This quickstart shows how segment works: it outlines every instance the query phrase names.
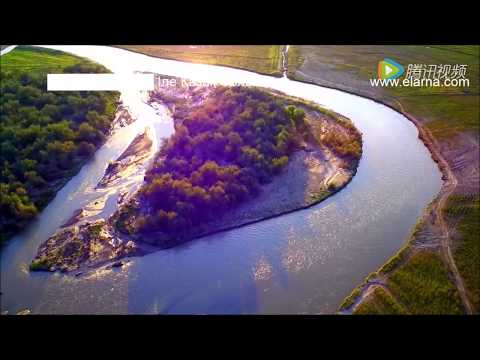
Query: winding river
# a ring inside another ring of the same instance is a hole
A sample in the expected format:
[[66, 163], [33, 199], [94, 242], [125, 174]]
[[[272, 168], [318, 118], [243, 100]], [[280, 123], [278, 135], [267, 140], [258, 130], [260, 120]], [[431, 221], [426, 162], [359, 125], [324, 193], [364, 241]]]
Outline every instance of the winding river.
[[316, 102], [350, 118], [364, 135], [363, 156], [356, 175], [349, 185], [334, 196], [311, 208], [262, 222], [202, 238], [178, 247], [131, 259], [122, 268], [114, 269], [101, 268], [83, 276], [77, 277], [55, 273], [29, 273], [28, 267], [40, 243], [56, 231], [78, 208], [97, 203], [91, 211], [97, 218], [109, 215], [115, 207], [119, 189], [133, 189], [141, 183], [143, 174], [141, 170], [108, 191], [94, 189], [109, 161], [117, 158], [139, 132], [149, 125], [156, 132], [155, 143], [158, 148], [159, 139], [171, 135], [173, 127], [167, 110], [161, 107], [152, 108], [142, 100], [142, 94], [122, 90], [122, 100], [138, 120], [130, 125], [116, 130], [112, 136], [79, 173], [64, 186], [49, 205], [26, 229], [7, 243], [1, 254], [1, 310], [13, 314], [28, 307], [33, 313], [86, 314], [134, 313], [138, 314], [197, 313], [201, 314], [276, 313], [334, 313], [343, 298], [371, 272], [375, 270], [402, 246], [419, 216], [441, 187], [441, 174], [426, 148], [419, 139], [416, 127], [402, 115], [385, 106], [364, 98], [327, 88], [225, 67], [186, 63], [155, 58], [117, 48], [96, 46], [51, 46], [56, 49], [91, 59], [116, 72], [147, 71], [197, 80], [226, 84], [243, 83], [271, 88]]

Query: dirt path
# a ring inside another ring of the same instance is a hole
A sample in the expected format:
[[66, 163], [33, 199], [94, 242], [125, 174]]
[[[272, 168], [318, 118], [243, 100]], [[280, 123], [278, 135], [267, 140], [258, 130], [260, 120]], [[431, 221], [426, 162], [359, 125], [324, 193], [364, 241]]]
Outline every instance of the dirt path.
[[446, 178], [442, 189], [432, 209], [437, 223], [440, 228], [442, 235], [440, 238], [441, 242], [441, 252], [448, 267], [453, 276], [454, 283], [459, 293], [462, 303], [467, 314], [474, 314], [473, 307], [470, 302], [467, 295], [463, 279], [459, 272], [454, 259], [451, 248], [451, 243], [450, 230], [445, 220], [444, 211], [449, 197], [455, 190], [458, 184], [458, 181], [448, 163], [441, 154], [437, 143], [429, 131], [418, 121], [411, 115], [406, 112], [400, 102], [396, 100], [400, 107], [403, 114], [407, 116], [418, 127], [419, 134], [428, 145], [429, 150], [438, 161], [442, 172]]
[[467, 314], [473, 314], [473, 308], [468, 298], [462, 277], [459, 272], [453, 257], [450, 244], [451, 244], [450, 231], [448, 226], [445, 221], [444, 212], [448, 198], [454, 191], [458, 183], [458, 181], [448, 165], [445, 169], [447, 173], [448, 178], [446, 182], [444, 193], [440, 195], [439, 201], [433, 211], [435, 211], [437, 223], [438, 223], [442, 230], [443, 236], [441, 237], [442, 251], [444, 259], [448, 265], [454, 278], [453, 280], [458, 291]]

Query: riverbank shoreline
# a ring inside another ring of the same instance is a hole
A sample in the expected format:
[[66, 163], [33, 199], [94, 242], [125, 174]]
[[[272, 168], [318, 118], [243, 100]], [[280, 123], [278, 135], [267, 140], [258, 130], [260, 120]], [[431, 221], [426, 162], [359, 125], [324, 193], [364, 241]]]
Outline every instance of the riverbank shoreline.
[[[410, 257], [418, 251], [416, 245], [414, 245], [416, 232], [419, 228], [427, 225], [428, 218], [432, 216], [437, 219], [444, 236], [442, 236], [441, 252], [458, 290], [466, 313], [473, 314], [473, 308], [466, 293], [465, 286], [456, 266], [452, 254], [448, 230], [443, 219], [443, 212], [448, 198], [456, 189], [458, 181], [451, 167], [446, 159], [441, 153], [438, 142], [427, 127], [415, 117], [404, 110], [399, 101], [400, 110], [389, 104], [363, 92], [356, 92], [340, 87], [316, 83], [312, 81], [300, 79], [294, 76], [288, 76], [291, 80], [332, 89], [369, 99], [393, 110], [402, 115], [414, 124], [418, 132], [418, 138], [428, 150], [432, 159], [437, 165], [442, 175], [443, 184], [435, 199], [424, 209], [411, 233], [407, 238], [403, 246], [374, 272], [365, 277], [361, 284], [354, 288], [350, 294], [343, 300], [338, 309], [338, 314], [353, 314], [355, 310], [379, 283], [379, 275], [381, 275], [381, 286], [385, 287], [390, 273], [407, 262]], [[400, 257], [402, 261], [396, 262]], [[390, 265], [395, 261], [395, 266]]]
[[[201, 231], [194, 235], [185, 237], [184, 239], [170, 243], [165, 243], [165, 245], [161, 245], [155, 244], [154, 246], [158, 247], [158, 250], [169, 249], [194, 240], [199, 240], [205, 237], [251, 225], [297, 212], [309, 209], [317, 205], [331, 197], [348, 186], [355, 176], [357, 171], [357, 166], [347, 181], [337, 188], [324, 193], [314, 200], [304, 205], [286, 210], [280, 210], [271, 215], [264, 215], [256, 219], [244, 222], [240, 221], [233, 225], [227, 226], [224, 225], [216, 226], [212, 229]], [[140, 236], [134, 240], [140, 243], [144, 242], [151, 245], [151, 241], [146, 241], [147, 237]], [[251, 200], [255, 202], [255, 199]]]
[[[355, 310], [378, 286], [386, 288], [389, 274], [407, 262], [422, 246], [422, 242], [416, 239], [416, 235], [421, 227], [435, 227], [443, 232], [441, 248], [441, 253], [453, 278], [455, 284], [459, 292], [465, 312], [470, 315], [474, 312], [466, 293], [465, 286], [456, 266], [452, 255], [448, 229], [443, 219], [443, 212], [448, 198], [456, 189], [458, 181], [451, 167], [446, 159], [441, 153], [438, 142], [427, 127], [423, 125], [421, 121], [405, 111], [399, 102], [400, 110], [391, 105], [363, 92], [356, 92], [340, 87], [331, 86], [297, 78], [288, 74], [287, 77], [291, 80], [344, 92], [354, 96], [365, 98], [385, 106], [402, 115], [415, 125], [418, 133], [418, 138], [428, 150], [432, 159], [437, 165], [442, 175], [442, 187], [437, 195], [424, 209], [402, 247], [375, 271], [366, 276], [362, 282], [350, 292], [339, 305], [337, 313], [344, 315], [353, 314]], [[437, 222], [431, 220], [432, 216]]]
[[[143, 55], [152, 58], [162, 59], [170, 61], [176, 61], [180, 63], [201, 64], [205, 65], [209, 65], [228, 68], [239, 70], [246, 71], [260, 75], [265, 76], [269, 76], [277, 78], [281, 78], [285, 75], [280, 68], [277, 72], [271, 73], [261, 72], [256, 70], [242, 67], [238, 66], [226, 65], [220, 65], [205, 63], [201, 63], [193, 61], [183, 60], [178, 60], [174, 58], [163, 57], [159, 56], [151, 55], [147, 53], [132, 49], [114, 45], [111, 46], [124, 50]], [[282, 56], [280, 59], [279, 67], [282, 68]], [[279, 53], [283, 53], [283, 49], [281, 49]]]
[[161, 250], [168, 249], [196, 240], [200, 240], [206, 237], [228, 231], [237, 229], [258, 223], [268, 220], [277, 218], [286, 215], [305, 210], [317, 205], [322, 202], [334, 195], [338, 192], [347, 187], [353, 178], [354, 174], [345, 184], [334, 191], [330, 192], [323, 197], [310, 203], [306, 205], [289, 210], [279, 212], [274, 214], [275, 215], [264, 216], [258, 219], [240, 223], [235, 225], [223, 227], [213, 230], [206, 231], [202, 233], [189, 238], [187, 238], [182, 241], [163, 246], [156, 245], [154, 246], [158, 246], [157, 250]]

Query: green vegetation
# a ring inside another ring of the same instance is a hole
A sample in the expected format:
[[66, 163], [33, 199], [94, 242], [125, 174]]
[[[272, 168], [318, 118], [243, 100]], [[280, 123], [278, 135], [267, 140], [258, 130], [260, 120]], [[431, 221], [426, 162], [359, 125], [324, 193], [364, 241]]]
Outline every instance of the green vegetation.
[[[329, 186], [328, 190], [318, 191], [320, 192], [313, 193], [310, 195], [311, 199], [315, 202], [319, 202], [324, 199], [328, 197], [332, 192], [332, 191], [336, 190], [336, 187], [334, 186], [331, 187]], [[330, 185], [332, 185], [331, 183]]]
[[400, 315], [407, 314], [406, 310], [393, 299], [394, 298], [381, 287], [379, 286], [374, 289], [374, 290], [370, 296], [357, 306], [353, 313], [355, 315], [378, 315], [385, 314]]
[[397, 267], [401, 262], [405, 260], [408, 252], [408, 245], [403, 247], [400, 250], [386, 262], [379, 271], [381, 273], [385, 274], [391, 271]]
[[59, 71], [62, 72], [64, 68], [81, 63], [88, 63], [92, 65], [99, 66], [84, 59], [56, 50], [39, 48], [24, 46], [19, 46], [7, 54], [1, 57], [2, 74], [17, 73], [21, 74], [26, 72], [31, 73], [38, 72], [43, 73]]
[[460, 314], [464, 313], [458, 293], [454, 285], [450, 279], [447, 271], [439, 255], [432, 252], [423, 251], [415, 254], [407, 262], [391, 273], [389, 279], [388, 286], [393, 296], [401, 302], [411, 314]]
[[397, 253], [390, 258], [388, 260], [378, 271], [378, 274], [386, 275], [399, 266], [403, 262], [407, 261], [408, 259], [410, 247], [410, 241], [416, 237], [422, 227], [422, 221], [418, 220], [411, 233], [409, 237], [409, 241], [397, 251]]
[[199, 107], [181, 116], [176, 116], [176, 133], [163, 144], [154, 166], [145, 176], [146, 183], [139, 192], [139, 204], [126, 206], [117, 223], [118, 228], [131, 233], [158, 231], [172, 234], [213, 219], [226, 210], [249, 198], [254, 197], [258, 194], [260, 184], [266, 183], [288, 163], [288, 156], [297, 146], [298, 140], [305, 131], [306, 127], [304, 111], [291, 105], [287, 106], [272, 95], [254, 88], [235, 87], [231, 88], [217, 87], [205, 102]]
[[[388, 275], [388, 293], [384, 288], [378, 287], [357, 305], [353, 313], [360, 314], [463, 314], [464, 312], [458, 292], [450, 278], [448, 273], [440, 257], [437, 253], [429, 251], [421, 251], [411, 255], [407, 262], [400, 265], [396, 262], [396, 266]], [[360, 289], [366, 282], [356, 288], [349, 297], [345, 299], [340, 309], [345, 309], [352, 305], [360, 295]], [[405, 251], [401, 251], [397, 257], [402, 257]]]
[[82, 254], [82, 249], [85, 245], [83, 241], [82, 241], [77, 238], [75, 238], [71, 241], [67, 241], [59, 250], [59, 256], [60, 254], [62, 259], [69, 258], [69, 257], [75, 259], [79, 258]]
[[353, 305], [358, 297], [361, 295], [361, 289], [360, 291], [361, 286], [357, 286], [351, 293], [350, 295], [345, 298], [339, 308], [340, 310], [344, 310], [347, 309]]
[[100, 236], [102, 228], [103, 228], [103, 224], [96, 224], [88, 227], [90, 237], [96, 238]]
[[33, 260], [30, 265], [30, 270], [33, 271], [40, 271], [47, 270], [49, 269], [51, 265], [47, 258], [43, 257], [43, 258]]
[[78, 170], [80, 165], [103, 143], [110, 129], [114, 115], [118, 94], [111, 92], [46, 92], [46, 74], [54, 72], [74, 73], [89, 72], [108, 72], [104, 67], [86, 60], [57, 51], [27, 47], [19, 47], [0, 58], [1, 63], [0, 165], [0, 241], [3, 241], [13, 233], [21, 228], [45, 206], [61, 184]]
[[[61, 269], [67, 269], [66, 264], [73, 263], [88, 253], [88, 242], [75, 237], [74, 233], [69, 231], [66, 234], [56, 235], [54, 241], [59, 242], [59, 245], [53, 248], [53, 250], [48, 251], [44, 251], [33, 260], [30, 265], [30, 271], [48, 271], [52, 268]], [[68, 237], [71, 239], [67, 241], [62, 241], [61, 237]]]
[[351, 307], [359, 297], [362, 293], [362, 289], [367, 286], [369, 281], [370, 281], [378, 276], [378, 272], [373, 272], [368, 275], [360, 285], [354, 288], [350, 294], [345, 298], [339, 307], [339, 311], [345, 310]]
[[149, 55], [163, 58], [198, 63], [226, 66], [248, 70], [264, 74], [276, 76], [281, 76], [281, 46], [275, 45], [253, 45], [231, 46], [220, 45], [212, 46], [199, 45], [197, 46], [175, 45], [124, 45], [119, 47]]
[[459, 271], [466, 284], [469, 298], [476, 309], [480, 309], [480, 214], [479, 206], [480, 200], [478, 195], [473, 199], [466, 196], [454, 196], [449, 198], [449, 202], [446, 208], [447, 218], [455, 220], [460, 216], [460, 221], [457, 226], [459, 233], [458, 245], [454, 249], [454, 258]]
[[[332, 149], [334, 149], [335, 153], [341, 157], [351, 159], [358, 159], [361, 155], [361, 144], [357, 142], [353, 142], [349, 141], [349, 135], [338, 132], [327, 132], [322, 138], [322, 142], [327, 146]], [[334, 184], [331, 185], [335, 186]]]

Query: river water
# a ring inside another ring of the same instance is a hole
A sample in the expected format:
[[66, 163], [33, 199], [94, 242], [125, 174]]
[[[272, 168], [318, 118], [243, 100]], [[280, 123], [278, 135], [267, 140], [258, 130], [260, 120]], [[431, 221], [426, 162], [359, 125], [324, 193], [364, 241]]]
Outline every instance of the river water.
[[[117, 158], [139, 132], [149, 125], [155, 132], [156, 149], [160, 139], [171, 134], [173, 128], [167, 111], [161, 108], [153, 109], [142, 101], [142, 94], [122, 90], [122, 100], [138, 120], [127, 127], [117, 130], [88, 164], [57, 193], [56, 197], [33, 223], [7, 243], [1, 254], [1, 310], [13, 313], [25, 308], [31, 309], [32, 313], [91, 314], [131, 313], [138, 314], [197, 314], [334, 313], [343, 298], [371, 272], [375, 270], [402, 246], [419, 216], [441, 187], [441, 174], [426, 148], [418, 138], [417, 129], [404, 116], [387, 107], [364, 98], [327, 88], [225, 67], [180, 62], [155, 58], [112, 47], [86, 46], [51, 46], [57, 49], [88, 58], [105, 66], [114, 72], [146, 71], [227, 85], [238, 83], [267, 87], [316, 102], [350, 118], [363, 134], [363, 155], [356, 175], [347, 187], [329, 199], [311, 208], [237, 229], [198, 239], [178, 247], [131, 259], [120, 269], [99, 269], [79, 278], [57, 273], [30, 273], [27, 268], [39, 245], [79, 208], [97, 201], [101, 204], [96, 217], [108, 216], [115, 207], [118, 191], [104, 193], [94, 190], [109, 161]], [[141, 170], [115, 188], [132, 189], [141, 184]]]

